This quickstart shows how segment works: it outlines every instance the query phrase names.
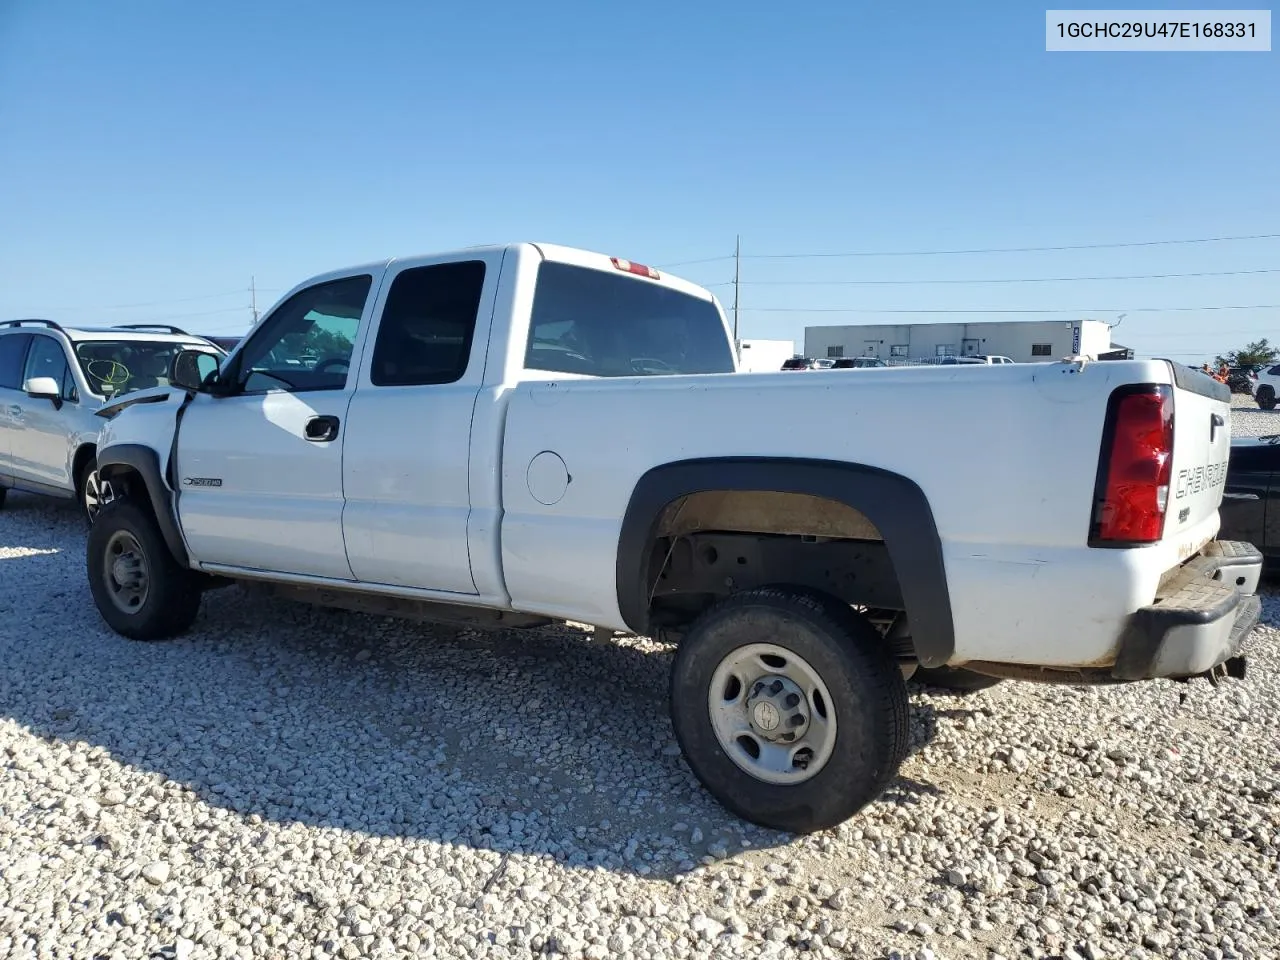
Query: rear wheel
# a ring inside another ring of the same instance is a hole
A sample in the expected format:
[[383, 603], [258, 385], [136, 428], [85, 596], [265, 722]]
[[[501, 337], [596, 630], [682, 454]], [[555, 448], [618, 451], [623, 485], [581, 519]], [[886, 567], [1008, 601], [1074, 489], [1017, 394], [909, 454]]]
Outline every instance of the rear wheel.
[[762, 826], [800, 834], [831, 827], [843, 822], [880, 795], [896, 775], [906, 753], [909, 736], [908, 700], [902, 675], [875, 628], [847, 606], [780, 588], [761, 588], [735, 594], [705, 612], [692, 625], [678, 647], [671, 674], [671, 718], [679, 744], [691, 769], [710, 793], [735, 814]]
[[990, 688], [1001, 682], [1001, 678], [986, 675], [965, 669], [945, 667], [929, 668], [919, 667], [914, 673], [912, 679], [937, 687], [957, 692], [975, 692]]
[[1261, 386], [1257, 388], [1255, 398], [1260, 408], [1270, 410], [1275, 408], [1277, 404], [1277, 399], [1274, 389], [1270, 386]]
[[103, 506], [89, 530], [86, 552], [86, 571], [92, 596], [103, 619], [117, 633], [135, 640], [158, 640], [178, 635], [190, 627], [198, 612], [201, 596], [200, 581], [197, 574], [181, 566], [174, 560], [153, 517], [136, 503], [128, 500], [113, 500]]

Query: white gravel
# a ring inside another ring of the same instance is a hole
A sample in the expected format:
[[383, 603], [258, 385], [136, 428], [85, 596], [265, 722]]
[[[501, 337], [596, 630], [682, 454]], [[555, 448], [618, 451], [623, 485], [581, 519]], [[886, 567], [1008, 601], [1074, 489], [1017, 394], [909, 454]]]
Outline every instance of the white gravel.
[[1254, 436], [1280, 434], [1280, 408], [1269, 410], [1261, 410], [1249, 396], [1241, 394], [1233, 394], [1231, 418], [1233, 436]]
[[1154, 683], [1096, 690], [1007, 683], [968, 698], [918, 690], [913, 696], [913, 753], [887, 797], [838, 830], [798, 839], [744, 825], [709, 800], [680, 760], [664, 711], [669, 650], [644, 639], [594, 646], [571, 628], [495, 634], [463, 632], [272, 602], [233, 587], [210, 594], [193, 634], [153, 646], [119, 639], [101, 624], [83, 582], [83, 528], [71, 507], [11, 493], [0, 531], [0, 958], [215, 958], [773, 956], [946, 958], [1273, 957], [1280, 955], [1280, 596], [1268, 594], [1246, 680], [1222, 685]]

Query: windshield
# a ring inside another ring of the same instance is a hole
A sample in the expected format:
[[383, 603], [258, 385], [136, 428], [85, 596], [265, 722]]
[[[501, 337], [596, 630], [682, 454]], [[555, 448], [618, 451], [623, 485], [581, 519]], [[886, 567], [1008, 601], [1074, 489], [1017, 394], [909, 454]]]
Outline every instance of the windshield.
[[545, 261], [539, 267], [525, 360], [525, 368], [603, 377], [734, 372], [733, 359], [722, 318], [713, 302], [628, 275]]
[[[89, 340], [75, 343], [75, 355], [92, 391], [105, 397], [115, 397], [149, 387], [169, 385], [168, 375], [173, 357], [182, 350], [193, 348], [196, 344], [159, 341], [127, 340]], [[208, 352], [222, 358], [211, 347]]]

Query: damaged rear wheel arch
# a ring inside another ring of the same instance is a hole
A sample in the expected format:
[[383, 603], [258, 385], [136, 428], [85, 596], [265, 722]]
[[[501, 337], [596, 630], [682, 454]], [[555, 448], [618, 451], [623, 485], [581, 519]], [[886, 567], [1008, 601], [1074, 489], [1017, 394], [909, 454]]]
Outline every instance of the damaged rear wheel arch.
[[[827, 529], [786, 529], [787, 518], [770, 520], [766, 531], [741, 530], [789, 536], [817, 536], [883, 542], [901, 591], [901, 603], [911, 621], [916, 653], [924, 666], [943, 665], [954, 652], [954, 628], [940, 540], [926, 496], [916, 483], [901, 475], [866, 465], [812, 459], [736, 457], [687, 460], [656, 467], [644, 474], [636, 485], [623, 518], [616, 562], [616, 581], [620, 613], [630, 629], [644, 635], [653, 630], [650, 599], [655, 583], [654, 571], [662, 568], [671, 533], [679, 535], [685, 530], [678, 513], [692, 504], [695, 513], [727, 503], [752, 503], [739, 495], [752, 492], [761, 498], [794, 495], [789, 505], [800, 508], [790, 519], [805, 523], [803, 513], [815, 503], [831, 503], [830, 515], [823, 516]], [[752, 528], [750, 520], [735, 526]]]

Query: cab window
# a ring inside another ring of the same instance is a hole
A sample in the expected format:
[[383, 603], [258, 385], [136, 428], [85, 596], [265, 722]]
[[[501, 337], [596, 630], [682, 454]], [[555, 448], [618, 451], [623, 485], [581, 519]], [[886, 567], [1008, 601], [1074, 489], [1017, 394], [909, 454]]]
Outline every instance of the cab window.
[[349, 369], [360, 322], [372, 284], [372, 276], [365, 274], [325, 282], [300, 291], [276, 309], [243, 347], [232, 369], [226, 372], [242, 393], [264, 393], [270, 391], [299, 392], [343, 389], [348, 381]]

